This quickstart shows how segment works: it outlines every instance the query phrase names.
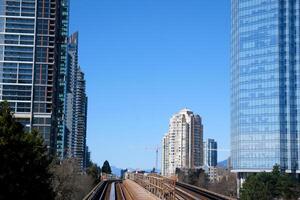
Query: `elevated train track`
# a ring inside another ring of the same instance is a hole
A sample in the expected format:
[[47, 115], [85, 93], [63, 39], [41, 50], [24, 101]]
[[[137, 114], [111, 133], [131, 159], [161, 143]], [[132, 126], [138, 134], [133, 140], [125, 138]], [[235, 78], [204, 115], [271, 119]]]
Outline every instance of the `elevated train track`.
[[149, 198], [150, 192], [146, 192], [142, 187], [135, 183], [129, 180], [123, 182], [122, 180], [105, 180], [107, 181], [102, 181], [95, 186], [92, 190], [83, 200], [145, 200], [158, 200], [155, 198], [151, 198], [151, 195]]
[[115, 199], [120, 200], [134, 200], [133, 196], [132, 195], [121, 182], [117, 182], [119, 183], [116, 183], [116, 192], [117, 196], [116, 196], [117, 198]]
[[167, 178], [156, 174], [149, 174], [129, 173], [128, 178], [134, 181], [155, 195], [160, 199], [167, 200], [234, 200], [234, 198], [229, 197], [201, 188], [190, 185], [184, 183], [178, 182], [174, 179]]
[[233, 200], [235, 199], [201, 188], [197, 187], [187, 184], [168, 180], [159, 176], [149, 177], [149, 176], [144, 179], [143, 180], [141, 175], [138, 175], [136, 180], [125, 180], [124, 182], [121, 180], [109, 180], [103, 181], [97, 184], [93, 189], [83, 200], [156, 200], [160, 199], [167, 200]]
[[219, 194], [213, 192], [202, 188], [197, 187], [187, 184], [179, 182], [176, 182], [175, 192], [176, 196], [176, 199], [180, 200], [184, 199], [189, 200], [197, 200], [199, 199], [204, 200], [234, 200], [234, 198], [232, 198]]
[[121, 191], [117, 189], [121, 183], [121, 181], [119, 180], [109, 180], [105, 181], [102, 181], [95, 186], [92, 190], [83, 200], [116, 200], [114, 199], [122, 200], [126, 200], [126, 199], [124, 195]]
[[103, 181], [104, 182], [100, 182], [89, 192], [91, 193], [89, 193], [85, 196], [83, 200], [96, 200], [100, 199], [104, 192], [105, 188], [108, 183]]

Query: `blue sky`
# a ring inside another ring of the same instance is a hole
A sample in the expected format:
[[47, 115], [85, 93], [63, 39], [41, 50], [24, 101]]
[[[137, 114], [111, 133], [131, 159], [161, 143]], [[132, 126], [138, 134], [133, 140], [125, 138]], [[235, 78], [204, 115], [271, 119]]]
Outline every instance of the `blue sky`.
[[220, 149], [228, 150], [219, 153], [219, 160], [223, 160], [229, 155], [230, 141], [229, 65], [230, 43], [230, 0], [217, 1], [201, 0], [99, 0], [79, 1], [71, 0], [70, 21], [70, 33], [79, 30], [79, 61], [86, 75], [89, 102], [88, 107], [88, 131], [87, 142], [92, 152], [92, 160], [101, 165], [106, 158], [112, 165], [120, 167], [145, 168], [152, 168], [155, 164], [155, 146], [160, 145], [161, 138], [168, 129], [169, 118], [181, 109], [187, 107], [202, 117], [204, 126], [204, 138], [213, 138], [217, 140]]

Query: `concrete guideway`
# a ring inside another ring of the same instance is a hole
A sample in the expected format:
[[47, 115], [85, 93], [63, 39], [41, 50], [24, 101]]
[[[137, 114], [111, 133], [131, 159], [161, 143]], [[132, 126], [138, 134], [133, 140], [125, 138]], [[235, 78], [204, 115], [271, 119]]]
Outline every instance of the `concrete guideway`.
[[131, 180], [127, 179], [123, 181], [123, 183], [125, 187], [130, 193], [132, 196], [134, 200], [158, 200], [160, 199], [135, 182]]
[[158, 198], [154, 195], [133, 181], [131, 180], [127, 180], [123, 181], [119, 180], [107, 180], [101, 182], [94, 187], [94, 189], [82, 200], [156, 200], [160, 199]]
[[166, 200], [226, 200], [234, 200], [233, 198], [227, 197], [210, 191], [205, 189], [193, 186], [188, 184], [177, 182], [165, 178], [157, 175], [149, 175], [144, 177], [140, 174], [134, 174], [133, 180], [129, 179], [123, 180], [108, 180], [100, 182], [83, 200], [157, 200], [161, 199]]
[[205, 200], [236, 200], [233, 198], [229, 197], [198, 187], [191, 185], [185, 183], [177, 182], [177, 180], [173, 178], [169, 178], [154, 174], [132, 173], [128, 173], [127, 178], [153, 194], [160, 199], [167, 200], [200, 200], [198, 199]]
[[133, 196], [124, 185], [123, 183], [119, 182], [120, 183], [116, 183], [116, 189], [117, 199], [128, 200], [133, 200], [134, 198]]

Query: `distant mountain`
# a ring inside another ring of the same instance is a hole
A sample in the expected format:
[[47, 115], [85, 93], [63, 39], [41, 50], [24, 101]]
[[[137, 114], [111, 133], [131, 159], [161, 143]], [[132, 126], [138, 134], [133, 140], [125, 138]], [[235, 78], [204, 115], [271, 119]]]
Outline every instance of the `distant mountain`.
[[218, 162], [217, 166], [219, 167], [226, 168], [227, 166], [227, 159], [219, 162]]
[[119, 168], [115, 167], [116, 166], [111, 166], [112, 174], [113, 174], [120, 177], [121, 175], [121, 170], [123, 169]]
[[[149, 173], [154, 169], [146, 169], [144, 171]], [[157, 169], [156, 172], [159, 173], [162, 171], [159, 169]]]

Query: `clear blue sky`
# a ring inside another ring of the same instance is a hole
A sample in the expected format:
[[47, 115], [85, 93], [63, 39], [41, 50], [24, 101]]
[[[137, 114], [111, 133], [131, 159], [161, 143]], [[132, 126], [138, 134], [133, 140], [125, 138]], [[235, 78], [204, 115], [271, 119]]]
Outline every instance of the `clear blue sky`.
[[[88, 107], [88, 131], [87, 142], [92, 152], [92, 160], [101, 165], [106, 158], [113, 165], [118, 167], [151, 168], [155, 165], [155, 154], [154, 147], [160, 144], [161, 138], [168, 129], [169, 118], [181, 109], [185, 107], [189, 108], [202, 117], [204, 126], [204, 138], [213, 138], [217, 140], [220, 149], [230, 149], [229, 57], [230, 33], [230, 0], [215, 1], [205, 0], [91, 0], [85, 1], [71, 0], [70, 21], [70, 28], [71, 32], [79, 30], [79, 61], [86, 75], [89, 102]], [[219, 152], [219, 160], [223, 160], [229, 155], [229, 151]]]

